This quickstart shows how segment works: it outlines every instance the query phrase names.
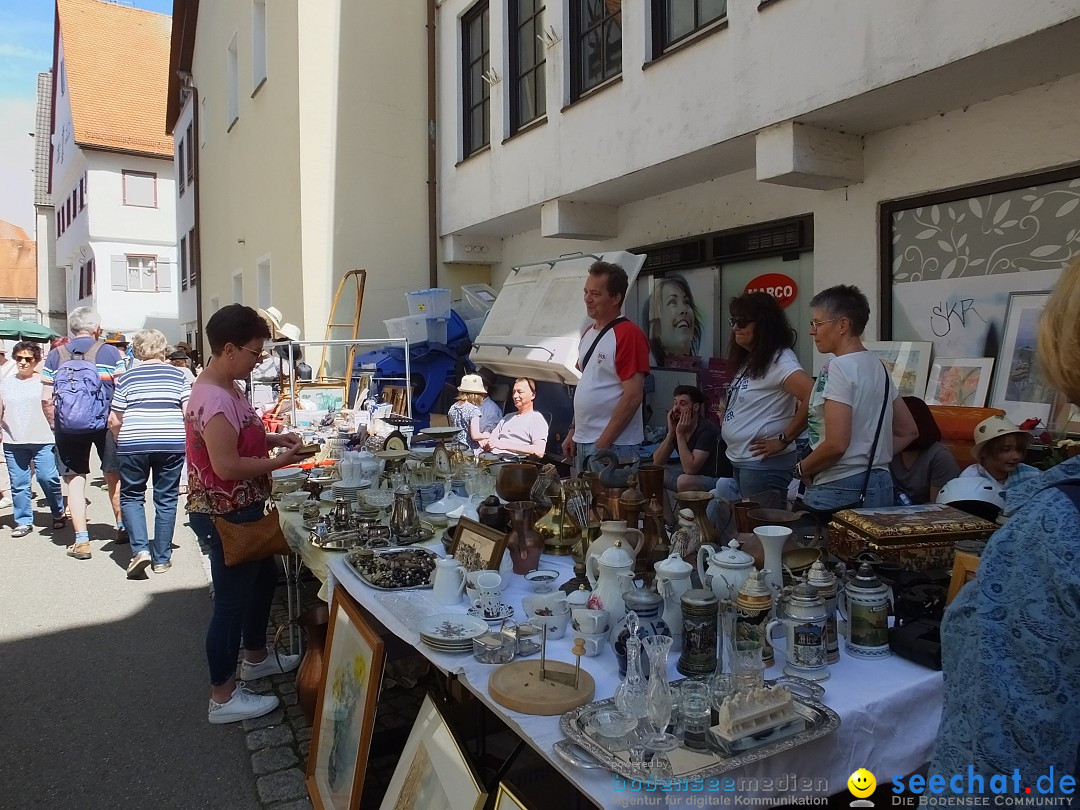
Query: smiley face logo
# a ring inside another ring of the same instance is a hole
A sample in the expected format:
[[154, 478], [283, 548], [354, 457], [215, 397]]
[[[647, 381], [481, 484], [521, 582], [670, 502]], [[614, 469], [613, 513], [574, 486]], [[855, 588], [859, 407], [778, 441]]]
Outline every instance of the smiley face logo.
[[875, 777], [871, 772], [864, 768], [860, 768], [850, 776], [847, 784], [850, 792], [858, 798], [865, 798], [873, 794], [876, 788], [876, 781]]

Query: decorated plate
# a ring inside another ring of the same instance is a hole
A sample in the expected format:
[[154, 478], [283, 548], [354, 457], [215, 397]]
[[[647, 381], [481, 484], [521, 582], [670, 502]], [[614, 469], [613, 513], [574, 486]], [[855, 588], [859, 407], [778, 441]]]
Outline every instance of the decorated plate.
[[438, 641], [463, 643], [488, 632], [488, 624], [481, 619], [466, 615], [455, 613], [447, 613], [429, 617], [421, 621], [418, 628], [420, 635]]

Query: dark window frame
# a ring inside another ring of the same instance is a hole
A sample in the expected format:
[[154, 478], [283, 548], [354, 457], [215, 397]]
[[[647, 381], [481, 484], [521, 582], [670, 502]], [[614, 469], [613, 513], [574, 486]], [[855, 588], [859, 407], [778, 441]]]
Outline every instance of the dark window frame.
[[[622, 51], [621, 0], [572, 0], [570, 7], [570, 67], [571, 101], [574, 101], [617, 77], [622, 75]], [[599, 76], [595, 78], [586, 76], [586, 65], [581, 56], [584, 45], [590, 36], [596, 36], [599, 31], [600, 69]], [[620, 33], [619, 42], [618, 69], [609, 73], [605, 66], [610, 58], [606, 32], [611, 25], [617, 25]], [[586, 28], [583, 18], [590, 4], [602, 7], [605, 11]], [[613, 12], [609, 2], [613, 5], [618, 2], [618, 10]]]
[[[488, 0], [482, 0], [461, 17], [462, 93], [462, 145], [463, 159], [490, 146], [490, 88], [483, 77], [490, 68], [490, 23]], [[484, 50], [478, 54], [473, 54], [470, 45], [474, 25], [480, 25], [479, 37]], [[479, 109], [483, 131], [476, 132], [472, 123], [473, 113]], [[473, 99], [473, 78], [478, 78], [482, 96], [478, 99]]]
[[651, 6], [652, 20], [652, 37], [653, 59], [692, 39], [708, 29], [727, 19], [727, 5], [725, 1], [724, 10], [720, 15], [708, 20], [700, 20], [701, 6], [702, 0], [692, 0], [694, 7], [694, 25], [690, 30], [676, 37], [672, 37], [667, 29], [667, 9], [674, 0], [652, 0]]
[[181, 290], [187, 290], [189, 286], [188, 240], [186, 235], [181, 237], [179, 249], [180, 272]]
[[[546, 55], [543, 43], [539, 38], [546, 10], [546, 0], [509, 0], [508, 7], [510, 103], [510, 135], [515, 134], [532, 123], [546, 116]], [[527, 27], [531, 27], [532, 35], [529, 40], [532, 48], [532, 60], [526, 66], [521, 45], [521, 31]], [[527, 91], [533, 95], [535, 114], [528, 118], [521, 116], [522, 98]], [[531, 14], [524, 18], [520, 17], [524, 2], [531, 6]]]
[[185, 144], [182, 138], [178, 144], [177, 155], [178, 170], [177, 173], [178, 197], [182, 197], [185, 191], [185, 180], [186, 176], [185, 165]]
[[187, 178], [189, 185], [194, 182], [195, 173], [194, 168], [193, 143], [193, 122], [187, 125], [186, 134], [184, 141], [186, 148], [186, 164]]

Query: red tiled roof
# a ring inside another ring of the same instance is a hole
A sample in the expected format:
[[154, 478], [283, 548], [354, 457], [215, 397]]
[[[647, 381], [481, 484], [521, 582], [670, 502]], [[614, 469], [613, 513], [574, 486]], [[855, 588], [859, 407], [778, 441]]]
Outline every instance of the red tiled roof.
[[173, 156], [173, 140], [162, 128], [166, 110], [169, 64], [171, 18], [166, 15], [95, 0], [57, 0], [60, 35], [64, 50], [68, 93], [71, 103], [75, 140], [79, 145], [166, 157]]

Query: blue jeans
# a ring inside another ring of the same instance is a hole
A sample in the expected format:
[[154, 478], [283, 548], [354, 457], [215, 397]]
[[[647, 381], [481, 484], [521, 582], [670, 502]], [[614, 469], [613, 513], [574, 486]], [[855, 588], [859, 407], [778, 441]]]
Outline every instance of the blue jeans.
[[797, 453], [789, 453], [779, 457], [773, 457], [754, 462], [733, 464], [733, 476], [738, 483], [739, 489], [743, 497], [755, 501], [759, 495], [769, 492], [778, 492], [786, 499], [788, 487], [794, 475], [794, 469], [797, 459]]
[[[186, 459], [183, 452], [152, 452], [148, 453], [117, 455], [121, 482], [120, 499], [122, 517], [130, 538], [132, 555], [146, 551], [150, 552], [152, 564], [161, 565], [170, 561], [181, 473]], [[148, 536], [145, 508], [146, 486], [152, 475], [153, 482], [153, 497], [155, 512], [154, 536], [152, 542]]]
[[[802, 501], [811, 508], [821, 510], [832, 510], [855, 503], [861, 495], [865, 471], [822, 485], [814, 485], [807, 487]], [[893, 507], [893, 483], [889, 470], [873, 469], [866, 490], [866, 497], [862, 507]]]
[[33, 524], [33, 515], [31, 499], [31, 464], [33, 464], [35, 475], [44, 492], [54, 518], [62, 517], [64, 513], [63, 499], [53, 446], [48, 444], [14, 444], [4, 443], [3, 447], [6, 461], [12, 494], [15, 525], [20, 526]]
[[[596, 447], [595, 443], [579, 444], [576, 447], [575, 469], [579, 472], [585, 471], [585, 464], [588, 458], [596, 453]], [[620, 458], [639, 458], [639, 445], [614, 445], [609, 448]]]
[[[191, 529], [208, 545], [214, 591], [214, 608], [206, 634], [206, 652], [212, 685], [217, 686], [225, 683], [235, 675], [241, 639], [246, 650], [261, 650], [267, 645], [267, 624], [277, 582], [277, 566], [273, 557], [232, 566], [226, 566], [219, 534], [213, 524], [213, 516], [202, 513], [189, 513]], [[264, 503], [260, 503], [220, 516], [232, 523], [257, 522], [264, 514]]]

